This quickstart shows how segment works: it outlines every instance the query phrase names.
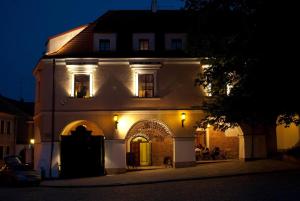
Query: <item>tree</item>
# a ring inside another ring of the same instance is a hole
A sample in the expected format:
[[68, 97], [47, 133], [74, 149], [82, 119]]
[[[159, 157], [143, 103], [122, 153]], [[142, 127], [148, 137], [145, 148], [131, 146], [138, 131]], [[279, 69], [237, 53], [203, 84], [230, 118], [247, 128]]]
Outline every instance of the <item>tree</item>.
[[[273, 11], [273, 4], [262, 0], [184, 0], [185, 4], [185, 9], [193, 11], [195, 22], [190, 31], [189, 45], [189, 50], [192, 55], [202, 58], [202, 63], [207, 63], [208, 65], [196, 80], [196, 84], [207, 88], [210, 87], [212, 97], [207, 98], [204, 104], [207, 114], [206, 118], [199, 121], [199, 126], [205, 128], [208, 124], [212, 125], [217, 129], [226, 130], [227, 128], [239, 125], [245, 125], [254, 129], [263, 127], [271, 129], [267, 131], [274, 137], [276, 123], [288, 126], [292, 123], [299, 125], [300, 101], [296, 95], [299, 87], [296, 67], [292, 61], [290, 52], [286, 54], [287, 47], [284, 42], [294, 42], [279, 30], [285, 26], [281, 24], [277, 17], [278, 13]], [[228, 86], [230, 87], [230, 93], [227, 92]]]

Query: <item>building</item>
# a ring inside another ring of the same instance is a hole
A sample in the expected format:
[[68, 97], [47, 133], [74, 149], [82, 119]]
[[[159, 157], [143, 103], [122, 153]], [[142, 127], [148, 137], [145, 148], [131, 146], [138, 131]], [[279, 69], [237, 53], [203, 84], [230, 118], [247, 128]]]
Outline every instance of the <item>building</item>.
[[21, 155], [24, 162], [31, 163], [33, 162], [32, 156], [32, 145], [30, 145], [30, 139], [34, 137], [33, 128], [33, 115], [34, 103], [30, 102], [18, 101], [1, 96], [0, 97], [0, 160], [2, 160], [5, 156], [10, 155]]
[[244, 136], [241, 128], [230, 129], [224, 133], [214, 131], [210, 128], [203, 130], [195, 128], [196, 121], [204, 117], [202, 103], [208, 94], [200, 88], [194, 86], [195, 76], [203, 69], [199, 58], [190, 57], [186, 51], [188, 37], [187, 33], [191, 26], [192, 19], [188, 12], [177, 10], [155, 10], [109, 11], [95, 21], [49, 38], [46, 52], [33, 71], [36, 79], [36, 92], [34, 125], [35, 139], [35, 167], [46, 172], [47, 176], [58, 177], [60, 172], [65, 177], [80, 176], [86, 176], [88, 171], [91, 175], [122, 172], [126, 171], [128, 164], [139, 166], [154, 166], [163, 165], [165, 158], [170, 158], [174, 167], [185, 167], [195, 165], [195, 145], [202, 144], [210, 148], [217, 146], [226, 152], [228, 157], [242, 159], [267, 157], [266, 136], [262, 134]]

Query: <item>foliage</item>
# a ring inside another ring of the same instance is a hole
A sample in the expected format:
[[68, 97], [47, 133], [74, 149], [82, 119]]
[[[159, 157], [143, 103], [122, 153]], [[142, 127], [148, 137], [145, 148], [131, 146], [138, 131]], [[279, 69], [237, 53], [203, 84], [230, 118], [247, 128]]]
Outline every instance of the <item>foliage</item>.
[[[291, 64], [290, 55], [286, 55], [281, 48], [285, 48], [284, 42], [289, 40], [278, 30], [277, 26], [281, 24], [277, 20], [276, 13], [272, 12], [272, 3], [261, 0], [184, 0], [185, 4], [185, 9], [193, 11], [195, 23], [190, 31], [189, 46], [190, 53], [198, 57], [202, 57], [202, 64], [209, 64], [199, 75], [196, 80], [196, 84], [206, 88], [210, 87], [212, 97], [208, 97], [204, 104], [208, 116], [198, 124], [202, 127], [206, 127], [208, 123], [219, 129], [223, 130], [244, 123], [252, 125], [259, 124], [275, 125], [276, 122], [287, 126], [293, 123], [299, 126], [299, 99], [295, 95], [299, 87], [297, 81], [298, 80], [295, 66]], [[227, 95], [227, 86], [230, 86], [230, 93]]]

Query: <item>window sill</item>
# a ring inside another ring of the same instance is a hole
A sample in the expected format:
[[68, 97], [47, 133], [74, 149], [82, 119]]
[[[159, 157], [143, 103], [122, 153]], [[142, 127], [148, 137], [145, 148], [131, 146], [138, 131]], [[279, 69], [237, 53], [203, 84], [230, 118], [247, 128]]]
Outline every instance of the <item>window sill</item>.
[[88, 97], [83, 97], [81, 98], [69, 96], [68, 98], [71, 99], [86, 100], [88, 100], [94, 98], [94, 96]]
[[132, 97], [133, 100], [137, 100], [148, 101], [154, 101], [161, 100], [161, 98], [159, 97], [148, 97], [150, 98], [146, 97]]

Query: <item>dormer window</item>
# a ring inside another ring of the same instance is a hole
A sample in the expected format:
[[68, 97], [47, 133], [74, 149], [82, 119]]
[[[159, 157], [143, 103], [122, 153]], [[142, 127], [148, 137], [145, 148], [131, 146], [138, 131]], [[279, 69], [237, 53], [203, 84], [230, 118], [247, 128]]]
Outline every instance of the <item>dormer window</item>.
[[99, 42], [99, 51], [110, 51], [111, 49], [110, 44], [110, 40], [108, 39], [100, 39]]
[[93, 43], [95, 53], [96, 52], [101, 52], [116, 51], [116, 41], [117, 35], [114, 33], [94, 33], [94, 38]]
[[172, 39], [171, 40], [171, 49], [174, 50], [182, 50], [183, 48], [182, 43], [182, 39], [180, 38], [174, 38]]
[[155, 34], [153, 33], [134, 33], [133, 36], [133, 50], [136, 51], [154, 51], [155, 49]]
[[165, 46], [166, 50], [174, 51], [175, 50], [184, 50], [186, 45], [186, 34], [184, 33], [169, 33], [165, 34]]
[[144, 51], [150, 50], [149, 49], [149, 39], [139, 39], [139, 50]]

